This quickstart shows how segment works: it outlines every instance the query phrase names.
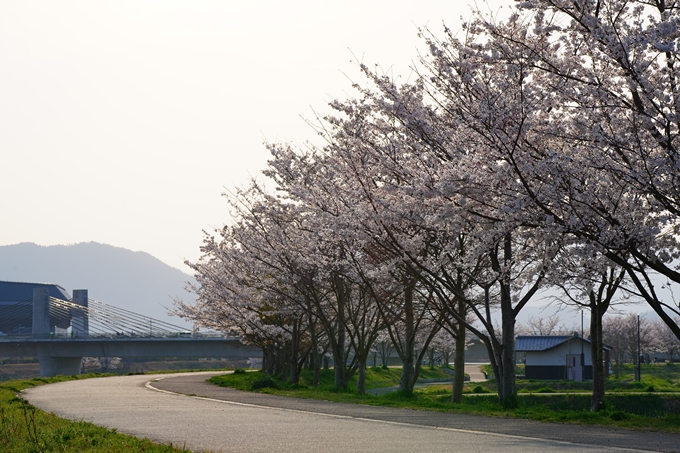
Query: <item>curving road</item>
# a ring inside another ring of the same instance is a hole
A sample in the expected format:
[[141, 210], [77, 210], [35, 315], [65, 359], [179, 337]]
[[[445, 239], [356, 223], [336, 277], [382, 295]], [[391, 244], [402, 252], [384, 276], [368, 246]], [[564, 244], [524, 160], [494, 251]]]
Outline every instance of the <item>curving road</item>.
[[197, 451], [230, 452], [386, 452], [392, 453], [420, 451], [487, 452], [503, 451], [509, 453], [558, 452], [572, 453], [662, 451], [680, 450], [680, 435], [635, 432], [568, 425], [552, 425], [512, 419], [499, 419], [399, 409], [342, 404], [245, 393], [217, 387], [204, 382], [211, 373], [144, 375], [99, 378], [45, 385], [25, 391], [25, 397], [31, 404], [65, 418], [88, 421], [139, 437], [145, 437], [160, 443], [171, 443]]

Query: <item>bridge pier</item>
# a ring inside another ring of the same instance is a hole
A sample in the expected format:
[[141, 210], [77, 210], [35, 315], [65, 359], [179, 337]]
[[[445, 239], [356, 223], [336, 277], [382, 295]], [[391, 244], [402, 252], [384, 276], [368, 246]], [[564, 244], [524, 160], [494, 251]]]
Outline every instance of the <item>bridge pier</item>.
[[82, 357], [53, 357], [49, 355], [49, 351], [41, 350], [42, 348], [38, 347], [38, 357], [40, 368], [40, 377], [52, 377], [58, 375], [67, 375], [67, 376], [80, 374]]

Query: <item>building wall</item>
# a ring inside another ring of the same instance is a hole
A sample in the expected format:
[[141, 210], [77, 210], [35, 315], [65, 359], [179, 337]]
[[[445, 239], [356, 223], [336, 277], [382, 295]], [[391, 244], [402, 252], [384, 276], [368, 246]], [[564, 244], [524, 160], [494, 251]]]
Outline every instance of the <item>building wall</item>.
[[[526, 366], [543, 367], [565, 367], [566, 363], [567, 355], [572, 354], [580, 354], [582, 342], [577, 339], [567, 342], [555, 348], [545, 351], [526, 351]], [[586, 366], [592, 366], [592, 358], [589, 343], [583, 343], [584, 362]], [[529, 378], [528, 373], [526, 378]]]
[[[561, 380], [567, 378], [567, 374], [566, 365], [560, 366], [533, 366], [527, 365], [525, 368], [525, 379], [546, 380]], [[584, 372], [584, 380], [592, 380], [592, 365], [586, 365]]]

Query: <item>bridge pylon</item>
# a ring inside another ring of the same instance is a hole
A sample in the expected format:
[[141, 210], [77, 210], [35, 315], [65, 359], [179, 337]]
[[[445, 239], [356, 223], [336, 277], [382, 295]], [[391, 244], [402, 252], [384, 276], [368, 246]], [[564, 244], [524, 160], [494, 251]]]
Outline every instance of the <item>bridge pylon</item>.
[[[59, 374], [64, 375], [76, 375], [80, 373], [82, 356], [68, 357], [55, 357], [55, 352], [52, 344], [46, 343], [36, 344], [36, 350], [40, 366], [40, 375], [44, 377], [51, 377]], [[33, 308], [32, 335], [34, 339], [48, 339], [53, 334], [50, 321], [50, 303], [49, 290], [45, 287], [35, 287], [33, 293]], [[87, 304], [87, 290], [84, 290], [85, 300]], [[84, 311], [81, 311], [82, 316], [85, 316]]]
[[80, 289], [78, 290], [73, 290], [73, 296], [72, 300], [74, 304], [80, 305], [84, 309], [76, 310], [72, 310], [71, 316], [72, 337], [85, 338], [89, 336], [89, 319], [87, 315], [88, 303], [88, 289]]
[[49, 290], [45, 287], [36, 287], [33, 291], [33, 306], [32, 329], [32, 337], [41, 339], [48, 338], [51, 331], [49, 307]]

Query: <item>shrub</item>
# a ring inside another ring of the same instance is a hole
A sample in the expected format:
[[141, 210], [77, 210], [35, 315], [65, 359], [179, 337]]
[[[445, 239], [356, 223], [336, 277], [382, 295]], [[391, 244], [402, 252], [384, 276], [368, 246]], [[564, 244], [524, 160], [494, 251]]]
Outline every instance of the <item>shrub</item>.
[[255, 381], [251, 385], [251, 389], [256, 390], [266, 388], [272, 388], [276, 389], [280, 387], [278, 385], [270, 376], [265, 376]]
[[536, 390], [537, 393], [555, 393], [555, 390], [549, 387], [543, 387]]
[[620, 421], [628, 419], [628, 415], [625, 411], [617, 410], [616, 411], [610, 412], [609, 416], [612, 420], [616, 421]]
[[238, 368], [235, 368], [233, 372], [233, 374], [245, 374], [246, 372], [246, 370]]

